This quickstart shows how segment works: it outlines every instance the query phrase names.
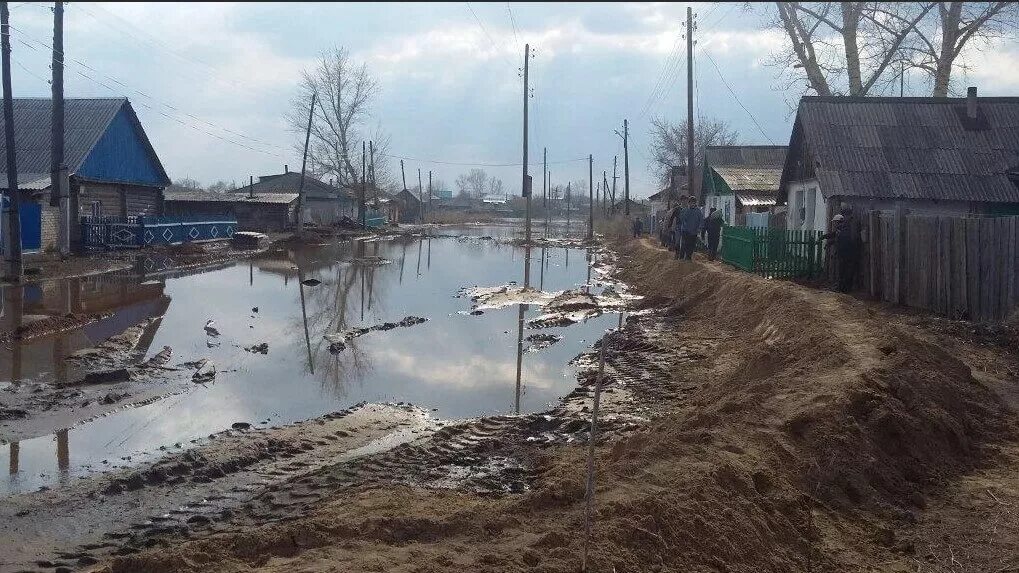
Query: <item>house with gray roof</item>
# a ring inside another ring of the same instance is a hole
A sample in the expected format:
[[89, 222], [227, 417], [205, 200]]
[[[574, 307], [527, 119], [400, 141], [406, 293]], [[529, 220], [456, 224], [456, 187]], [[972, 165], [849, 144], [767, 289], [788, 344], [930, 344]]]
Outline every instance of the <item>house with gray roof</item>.
[[166, 215], [175, 216], [226, 215], [233, 216], [237, 222], [237, 231], [280, 232], [295, 228], [298, 199], [298, 193], [223, 193], [195, 190], [187, 190], [175, 191], [165, 190], [164, 211]]
[[[305, 173], [303, 187], [305, 205], [303, 206], [305, 222], [328, 226], [337, 223], [344, 217], [356, 220], [357, 212], [357, 196], [353, 190], [343, 189], [320, 180]], [[284, 173], [260, 176], [252, 185], [245, 185], [227, 192], [234, 194], [277, 194], [281, 193], [296, 194], [301, 190], [301, 173], [289, 171], [288, 167], [284, 165]]]
[[976, 88], [970, 88], [966, 98], [804, 97], [800, 101], [781, 178], [778, 203], [787, 205], [787, 228], [825, 230], [844, 202], [858, 214], [871, 210], [890, 210], [900, 206], [908, 211], [960, 215], [1019, 214], [1019, 97], [977, 97]]
[[[66, 98], [65, 103], [65, 161], [69, 173], [71, 213], [79, 216], [93, 214], [124, 217], [161, 214], [164, 189], [170, 181], [137, 116], [127, 98]], [[54, 247], [57, 240], [58, 209], [49, 205], [52, 101], [47, 98], [15, 98], [13, 102], [14, 114], [14, 141], [18, 172], [18, 184], [22, 201], [23, 248], [28, 252]], [[0, 161], [0, 185], [7, 191], [6, 163]], [[76, 215], [72, 219], [71, 239], [74, 246], [79, 235]], [[0, 136], [0, 156], [6, 154], [5, 139]], [[8, 128], [0, 117], [0, 133]]]
[[768, 213], [776, 203], [783, 168], [788, 147], [784, 146], [764, 145], [734, 145], [730, 146], [709, 146], [705, 148], [701, 189], [705, 206], [709, 208], [713, 207], [721, 211], [727, 224], [740, 224], [747, 213]]

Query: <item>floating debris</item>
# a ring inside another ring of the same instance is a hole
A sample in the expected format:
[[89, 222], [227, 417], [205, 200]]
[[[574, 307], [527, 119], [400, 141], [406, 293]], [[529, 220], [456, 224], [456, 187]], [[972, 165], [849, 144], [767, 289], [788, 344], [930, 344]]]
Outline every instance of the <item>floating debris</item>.
[[339, 333], [331, 333], [324, 336], [325, 339], [330, 342], [329, 352], [336, 354], [343, 351], [349, 341], [373, 331], [385, 331], [400, 327], [407, 327], [426, 322], [427, 318], [412, 316], [408, 316], [397, 322], [388, 322], [368, 327], [353, 328]]

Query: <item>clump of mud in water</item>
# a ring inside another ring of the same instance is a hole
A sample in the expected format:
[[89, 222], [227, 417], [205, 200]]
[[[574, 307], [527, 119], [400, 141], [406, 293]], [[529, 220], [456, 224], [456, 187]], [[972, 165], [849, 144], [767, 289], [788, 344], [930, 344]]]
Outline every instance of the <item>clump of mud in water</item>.
[[550, 334], [546, 333], [539, 333], [537, 334], [532, 334], [524, 339], [530, 344], [525, 350], [527, 352], [537, 352], [553, 345], [564, 339], [561, 335]]
[[324, 338], [330, 342], [329, 351], [334, 354], [341, 352], [345, 349], [348, 342], [354, 339], [374, 331], [386, 331], [401, 327], [409, 327], [426, 322], [427, 318], [412, 316], [408, 316], [397, 322], [388, 322], [367, 327], [353, 328], [337, 333], [326, 334]]

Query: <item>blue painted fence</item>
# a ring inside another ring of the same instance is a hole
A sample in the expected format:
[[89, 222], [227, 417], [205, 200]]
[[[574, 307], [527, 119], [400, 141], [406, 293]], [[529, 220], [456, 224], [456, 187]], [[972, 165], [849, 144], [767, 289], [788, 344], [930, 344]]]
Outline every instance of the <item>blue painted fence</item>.
[[191, 215], [186, 216], [92, 217], [81, 217], [82, 243], [85, 248], [94, 249], [106, 249], [176, 244], [190, 242], [232, 238], [237, 225], [236, 218], [220, 215]]

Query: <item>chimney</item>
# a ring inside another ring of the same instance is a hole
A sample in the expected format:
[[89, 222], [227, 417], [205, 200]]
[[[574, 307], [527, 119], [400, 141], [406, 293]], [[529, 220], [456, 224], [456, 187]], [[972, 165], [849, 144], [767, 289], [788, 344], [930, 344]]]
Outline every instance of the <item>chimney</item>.
[[287, 164], [284, 165], [285, 173], [289, 173], [289, 169]]
[[249, 176], [249, 198], [254, 199], [255, 195], [254, 196], [253, 185], [253, 176]]
[[966, 114], [969, 119], [977, 119], [977, 87], [972, 86], [967, 88], [966, 110]]

